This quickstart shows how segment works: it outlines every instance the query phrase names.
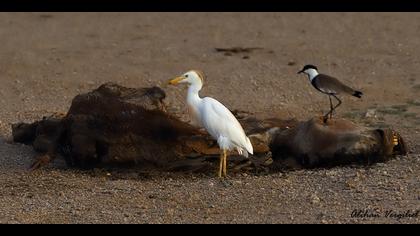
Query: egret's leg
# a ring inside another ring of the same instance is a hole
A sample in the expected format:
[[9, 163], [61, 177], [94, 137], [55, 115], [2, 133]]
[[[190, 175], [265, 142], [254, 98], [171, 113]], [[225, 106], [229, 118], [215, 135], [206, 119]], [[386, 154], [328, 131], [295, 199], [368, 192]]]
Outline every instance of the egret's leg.
[[223, 150], [223, 174], [225, 178], [227, 175], [227, 151], [225, 150]]
[[221, 178], [222, 176], [223, 162], [223, 153], [221, 153], [220, 156], [219, 166], [218, 177]]

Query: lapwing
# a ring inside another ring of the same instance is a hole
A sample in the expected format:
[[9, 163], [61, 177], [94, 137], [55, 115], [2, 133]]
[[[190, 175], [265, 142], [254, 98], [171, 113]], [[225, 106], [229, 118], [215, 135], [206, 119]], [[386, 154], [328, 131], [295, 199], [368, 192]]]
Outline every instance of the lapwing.
[[[312, 85], [319, 91], [329, 96], [330, 106], [330, 111], [323, 116], [324, 123], [327, 123], [328, 118], [332, 118], [333, 113], [343, 102], [336, 96], [340, 94], [345, 94], [360, 98], [362, 97], [363, 93], [360, 91], [355, 90], [346, 85], [342, 83], [337, 79], [328, 75], [318, 73], [318, 68], [313, 65], [305, 65], [302, 70], [299, 71], [298, 74], [303, 73], [307, 75]], [[334, 107], [331, 97], [333, 97], [339, 102]]]

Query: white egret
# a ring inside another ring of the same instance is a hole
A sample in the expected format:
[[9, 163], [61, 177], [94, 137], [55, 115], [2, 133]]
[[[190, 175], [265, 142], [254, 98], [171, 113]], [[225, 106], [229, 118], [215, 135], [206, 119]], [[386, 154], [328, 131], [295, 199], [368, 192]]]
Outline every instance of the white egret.
[[253, 148], [251, 143], [240, 124], [231, 112], [222, 104], [218, 101], [210, 97], [200, 98], [199, 93], [203, 85], [203, 74], [196, 70], [192, 70], [178, 77], [169, 81], [170, 84], [175, 85], [181, 83], [186, 83], [189, 85], [187, 99], [188, 108], [193, 122], [196, 126], [204, 127], [211, 136], [216, 140], [221, 150], [218, 176], [221, 177], [227, 175], [226, 158], [227, 160], [227, 151], [236, 149], [239, 154], [248, 157], [248, 153], [253, 154]]

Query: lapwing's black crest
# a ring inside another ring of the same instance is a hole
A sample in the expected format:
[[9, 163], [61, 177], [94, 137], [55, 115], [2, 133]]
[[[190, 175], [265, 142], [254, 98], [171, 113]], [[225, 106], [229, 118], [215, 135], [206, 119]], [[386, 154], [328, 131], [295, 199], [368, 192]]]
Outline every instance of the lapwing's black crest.
[[301, 70], [297, 73], [299, 74], [303, 72], [308, 69], [313, 69], [317, 70], [319, 69], [315, 66], [310, 64], [306, 65], [305, 65], [302, 70]]

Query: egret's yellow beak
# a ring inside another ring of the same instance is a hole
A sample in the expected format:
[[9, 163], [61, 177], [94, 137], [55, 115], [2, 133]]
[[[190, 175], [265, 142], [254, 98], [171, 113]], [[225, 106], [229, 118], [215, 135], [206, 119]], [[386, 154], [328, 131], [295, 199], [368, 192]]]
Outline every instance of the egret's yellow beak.
[[181, 81], [186, 78], [183, 77], [177, 77], [173, 79], [168, 82], [168, 83], [172, 85], [176, 85]]

